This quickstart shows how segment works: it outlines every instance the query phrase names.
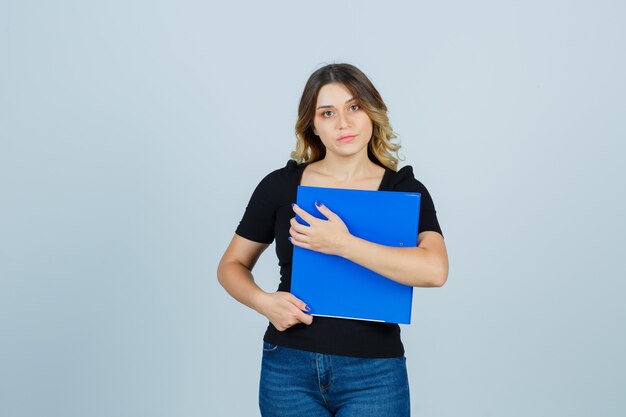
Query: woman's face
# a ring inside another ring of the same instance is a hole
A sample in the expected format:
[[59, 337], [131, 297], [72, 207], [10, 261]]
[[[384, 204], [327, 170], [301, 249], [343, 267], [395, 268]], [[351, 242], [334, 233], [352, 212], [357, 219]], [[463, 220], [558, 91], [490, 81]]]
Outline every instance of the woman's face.
[[326, 149], [327, 154], [331, 152], [343, 156], [348, 156], [363, 152], [367, 153], [367, 147], [373, 132], [373, 124], [366, 112], [362, 110], [359, 102], [343, 84], [331, 83], [323, 86], [319, 91], [315, 108], [315, 114], [313, 122], [314, 127], [313, 131], [321, 140]]

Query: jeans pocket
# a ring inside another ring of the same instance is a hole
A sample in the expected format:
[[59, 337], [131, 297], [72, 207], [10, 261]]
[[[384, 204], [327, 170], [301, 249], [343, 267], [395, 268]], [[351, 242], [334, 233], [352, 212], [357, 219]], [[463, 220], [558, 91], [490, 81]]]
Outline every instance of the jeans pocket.
[[263, 351], [266, 352], [271, 352], [277, 350], [278, 346], [278, 345], [263, 341]]

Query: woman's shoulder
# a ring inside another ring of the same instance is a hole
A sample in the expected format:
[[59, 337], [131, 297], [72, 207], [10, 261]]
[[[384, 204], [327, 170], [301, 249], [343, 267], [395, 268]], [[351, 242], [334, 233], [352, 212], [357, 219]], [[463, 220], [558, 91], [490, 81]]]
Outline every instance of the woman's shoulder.
[[273, 177], [280, 178], [288, 178], [293, 176], [297, 174], [298, 170], [306, 164], [299, 164], [293, 159], [289, 159], [284, 166], [275, 169], [271, 171], [268, 175]]
[[415, 176], [413, 168], [411, 165], [407, 165], [396, 171], [392, 171], [390, 185], [393, 190], [400, 191], [416, 191], [421, 192], [421, 190], [425, 190], [426, 188], [423, 183], [418, 180]]
[[297, 179], [298, 170], [302, 168], [304, 164], [298, 164], [294, 159], [289, 159], [283, 167], [273, 169], [269, 172], [262, 178], [261, 183], [268, 185], [283, 185], [287, 182]]
[[[433, 216], [436, 212], [433, 200], [431, 194], [423, 183], [415, 177], [412, 166], [408, 165], [394, 173], [394, 175], [390, 189], [395, 191], [412, 192], [420, 193], [421, 197], [420, 204], [420, 211], [425, 214], [428, 212]], [[428, 229], [437, 231], [441, 234], [441, 230], [438, 224], [436, 224], [428, 227], [433, 227], [433, 229]]]

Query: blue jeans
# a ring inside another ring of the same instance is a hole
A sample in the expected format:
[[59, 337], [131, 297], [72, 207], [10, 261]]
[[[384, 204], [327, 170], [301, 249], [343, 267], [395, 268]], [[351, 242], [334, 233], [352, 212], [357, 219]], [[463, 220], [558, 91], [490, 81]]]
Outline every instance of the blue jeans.
[[260, 379], [259, 406], [263, 417], [355, 417], [405, 417], [410, 415], [409, 388], [405, 357], [385, 358], [360, 358], [348, 356], [323, 354], [288, 348], [263, 342], [263, 354]]

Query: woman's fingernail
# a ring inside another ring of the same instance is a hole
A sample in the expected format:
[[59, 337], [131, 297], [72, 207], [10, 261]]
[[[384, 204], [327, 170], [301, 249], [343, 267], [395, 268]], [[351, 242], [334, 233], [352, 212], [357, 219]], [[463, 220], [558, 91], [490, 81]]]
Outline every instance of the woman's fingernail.
[[291, 243], [292, 241], [292, 237], [288, 237], [288, 239]]
[[315, 203], [316, 206], [318, 207], [322, 206], [322, 203], [316, 200]]
[[311, 311], [310, 307], [307, 305], [305, 305], [305, 311]]

